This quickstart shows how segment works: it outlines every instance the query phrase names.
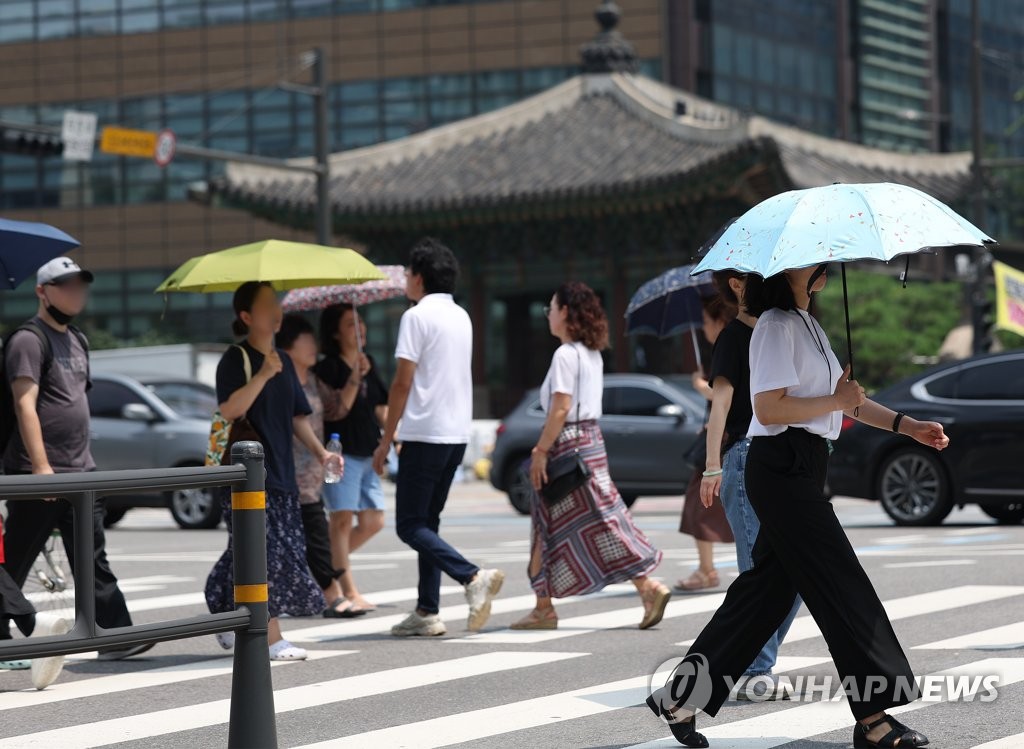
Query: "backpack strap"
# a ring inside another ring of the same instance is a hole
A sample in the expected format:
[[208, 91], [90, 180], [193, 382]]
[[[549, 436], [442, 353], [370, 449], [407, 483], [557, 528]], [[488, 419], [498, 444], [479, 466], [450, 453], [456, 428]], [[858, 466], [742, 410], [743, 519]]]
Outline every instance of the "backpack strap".
[[9, 347], [10, 341], [20, 332], [25, 331], [32, 332], [39, 339], [42, 349], [42, 358], [40, 368], [40, 384], [48, 372], [53, 360], [53, 353], [49, 339], [42, 327], [34, 318], [23, 323], [11, 333], [9, 334], [4, 343], [4, 362], [6, 370], [6, 353]]
[[92, 386], [91, 375], [90, 348], [88, 340], [84, 332], [75, 326], [69, 325], [68, 329], [75, 337], [79, 342], [85, 354], [86, 360], [86, 373], [87, 377], [86, 384], [86, 391], [90, 390]]

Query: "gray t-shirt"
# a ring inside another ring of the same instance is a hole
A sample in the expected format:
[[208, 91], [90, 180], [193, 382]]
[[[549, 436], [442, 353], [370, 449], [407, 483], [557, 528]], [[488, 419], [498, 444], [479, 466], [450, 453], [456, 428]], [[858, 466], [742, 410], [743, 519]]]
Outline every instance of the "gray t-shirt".
[[[43, 346], [37, 335], [30, 331], [22, 331], [11, 337], [5, 352], [6, 374], [10, 383], [24, 376], [39, 384], [37, 410], [48, 460], [55, 473], [94, 471], [95, 465], [90, 450], [90, 412], [87, 398], [88, 364], [87, 353], [76, 336], [69, 332], [62, 333], [39, 321], [40, 326], [49, 340], [53, 357], [44, 380], [40, 382], [43, 358]], [[6, 472], [31, 472], [32, 464], [22, 440], [19, 428], [15, 427], [2, 462]]]

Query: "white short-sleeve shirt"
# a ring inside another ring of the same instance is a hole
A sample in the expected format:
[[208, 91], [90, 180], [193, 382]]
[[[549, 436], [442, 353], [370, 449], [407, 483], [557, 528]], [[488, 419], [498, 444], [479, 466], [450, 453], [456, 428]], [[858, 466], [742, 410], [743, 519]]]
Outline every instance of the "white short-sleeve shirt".
[[418, 304], [404, 313], [401, 319], [395, 357], [416, 363], [412, 386], [399, 430], [401, 440], [437, 444], [463, 444], [468, 442], [471, 432], [473, 396], [472, 371], [473, 328], [470, 318], [464, 309], [456, 304], [450, 294], [431, 294], [422, 298]]
[[[603, 360], [600, 352], [589, 349], [581, 341], [561, 345], [554, 353], [550, 367], [541, 388], [541, 405], [546, 413], [549, 409], [553, 393], [560, 393], [572, 396], [571, 406], [567, 421], [574, 423], [577, 419], [577, 404], [579, 404], [579, 421], [599, 419], [602, 415], [603, 381]], [[577, 373], [579, 373], [579, 392], [577, 392]]]
[[[758, 393], [785, 388], [788, 396], [807, 398], [824, 396], [833, 394], [843, 372], [824, 331], [813, 317], [803, 310], [785, 311], [776, 308], [767, 311], [759, 318], [753, 332], [750, 347], [750, 391], [752, 402]], [[747, 436], [774, 436], [782, 433], [790, 426], [805, 429], [814, 434], [830, 439], [837, 439], [841, 430], [843, 412], [835, 411], [804, 422], [787, 425], [763, 425], [757, 420], [756, 410]]]

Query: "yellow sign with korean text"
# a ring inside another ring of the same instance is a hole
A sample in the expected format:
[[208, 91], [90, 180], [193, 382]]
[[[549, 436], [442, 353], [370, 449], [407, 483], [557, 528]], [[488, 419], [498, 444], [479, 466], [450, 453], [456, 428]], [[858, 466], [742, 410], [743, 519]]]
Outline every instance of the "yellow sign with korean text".
[[996, 286], [996, 317], [995, 326], [1000, 329], [1016, 333], [1017, 335], [1024, 336], [1024, 272], [996, 260], [993, 264]]
[[154, 132], [116, 127], [103, 127], [100, 147], [102, 152], [119, 155], [151, 158], [155, 155], [158, 134]]

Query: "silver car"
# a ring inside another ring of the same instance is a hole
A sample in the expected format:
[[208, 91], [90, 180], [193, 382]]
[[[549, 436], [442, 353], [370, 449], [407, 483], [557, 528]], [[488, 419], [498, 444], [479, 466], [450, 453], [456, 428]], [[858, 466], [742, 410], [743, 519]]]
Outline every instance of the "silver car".
[[[212, 416], [218, 405], [214, 389], [199, 382], [168, 378], [145, 378], [141, 380], [121, 375], [93, 373], [93, 386], [88, 394], [91, 417], [91, 448], [98, 470], [112, 470], [203, 466]], [[107, 499], [107, 526], [115, 524], [133, 507], [168, 507], [178, 526], [189, 529], [217, 527], [221, 519], [221, 510], [215, 489], [188, 489], [148, 496], [115, 496]]]

